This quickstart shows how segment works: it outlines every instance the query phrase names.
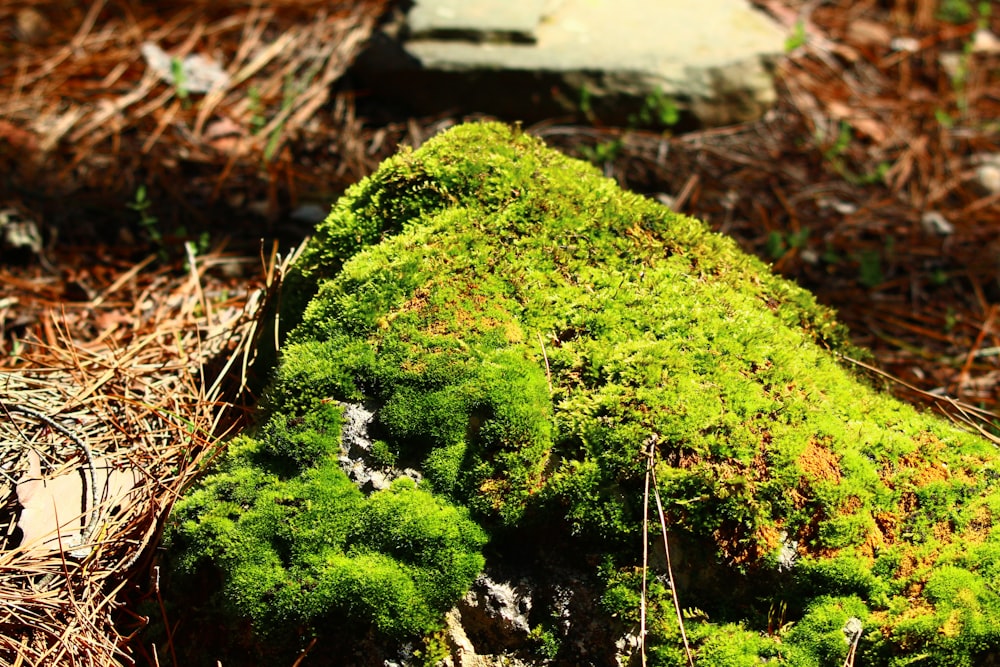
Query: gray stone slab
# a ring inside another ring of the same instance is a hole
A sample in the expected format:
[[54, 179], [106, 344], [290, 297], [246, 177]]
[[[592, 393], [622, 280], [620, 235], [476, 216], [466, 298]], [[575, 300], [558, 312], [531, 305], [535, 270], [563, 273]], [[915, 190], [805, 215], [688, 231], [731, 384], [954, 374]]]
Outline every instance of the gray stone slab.
[[[400, 45], [401, 55], [395, 59], [382, 57], [383, 84], [397, 87], [393, 94], [406, 97], [422, 111], [432, 110], [422, 104], [432, 100], [457, 109], [464, 104], [472, 110], [528, 118], [532, 113], [554, 108], [545, 97], [563, 96], [563, 107], [584, 89], [593, 102], [605, 98], [618, 107], [623, 96], [638, 98], [655, 94], [677, 99], [681, 108], [706, 125], [718, 125], [758, 118], [776, 100], [770, 63], [783, 53], [787, 34], [777, 23], [742, 0], [561, 0], [548, 6], [541, 0], [464, 0], [420, 0], [408, 17], [411, 38]], [[429, 34], [429, 13], [456, 13], [435, 25], [472, 26], [478, 22], [481, 31], [515, 30], [516, 21], [509, 17], [516, 4], [523, 10], [521, 31], [538, 17], [531, 42], [419, 37]], [[392, 77], [392, 68], [413, 70], [405, 75]], [[529, 78], [538, 82], [537, 90], [531, 91]], [[496, 7], [507, 6], [506, 15]]]
[[407, 26], [414, 36], [440, 36], [465, 35], [478, 41], [507, 38], [516, 41], [535, 41], [537, 29], [548, 4], [548, 0], [418, 0], [407, 15]]
[[[537, 44], [477, 44], [470, 42], [415, 39], [407, 42], [406, 49], [420, 60], [424, 67], [443, 69], [526, 69], [551, 71], [602, 70], [647, 71], [671, 79], [682, 77], [685, 68], [719, 66], [769, 53], [781, 53], [784, 47], [785, 32], [766, 16], [748, 6], [744, 0], [701, 0], [697, 2], [654, 0], [564, 0], [555, 12], [537, 27]], [[470, 14], [472, 6], [494, 4], [488, 0], [470, 0], [465, 3]]]

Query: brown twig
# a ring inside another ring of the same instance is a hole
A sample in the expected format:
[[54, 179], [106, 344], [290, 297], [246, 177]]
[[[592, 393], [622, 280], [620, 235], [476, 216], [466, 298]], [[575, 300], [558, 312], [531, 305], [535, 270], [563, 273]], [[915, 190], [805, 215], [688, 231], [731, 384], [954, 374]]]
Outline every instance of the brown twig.
[[667, 533], [666, 519], [659, 493], [655, 470], [655, 455], [657, 438], [654, 436], [649, 438], [646, 451], [647, 464], [644, 491], [642, 587], [641, 594], [641, 614], [640, 643], [642, 663], [646, 664], [645, 640], [646, 602], [647, 598], [646, 581], [648, 566], [648, 532], [649, 488], [652, 484], [663, 541], [667, 572], [673, 605], [687, 660], [690, 667], [694, 667], [695, 662], [686, 633], [676, 583], [673, 572]]

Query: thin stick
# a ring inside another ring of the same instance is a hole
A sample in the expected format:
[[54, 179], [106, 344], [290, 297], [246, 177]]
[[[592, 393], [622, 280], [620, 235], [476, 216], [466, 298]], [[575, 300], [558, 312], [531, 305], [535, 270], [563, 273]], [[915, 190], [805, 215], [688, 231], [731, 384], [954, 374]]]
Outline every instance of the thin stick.
[[649, 473], [652, 477], [654, 494], [660, 521], [666, 558], [667, 570], [673, 601], [686, 655], [690, 666], [694, 667], [694, 660], [686, 634], [675, 581], [672, 570], [666, 523], [655, 474], [655, 468], [652, 464], [652, 454], [651, 452]]
[[173, 629], [170, 624], [167, 614], [165, 605], [160, 588], [160, 565], [153, 566], [153, 582], [154, 590], [159, 607], [163, 620], [167, 643], [173, 665], [178, 665], [174, 642]]
[[647, 593], [648, 551], [649, 542], [648, 535], [649, 491], [653, 460], [652, 451], [654, 443], [650, 442], [646, 453], [647, 459], [647, 466], [644, 484], [644, 492], [642, 534], [643, 556], [640, 609], [640, 630], [639, 643], [642, 667], [646, 666], [647, 662], [645, 641], [646, 637]]
[[543, 340], [541, 334], [536, 332], [543, 356], [543, 359], [545, 364], [547, 384], [550, 397], [553, 395], [553, 388], [550, 368]]
[[855, 633], [847, 655], [843, 664], [843, 667], [854, 667], [857, 649], [862, 633], [860, 629]]
[[309, 644], [298, 657], [293, 664], [292, 667], [299, 667], [314, 647], [318, 641], [318, 637], [313, 637]]

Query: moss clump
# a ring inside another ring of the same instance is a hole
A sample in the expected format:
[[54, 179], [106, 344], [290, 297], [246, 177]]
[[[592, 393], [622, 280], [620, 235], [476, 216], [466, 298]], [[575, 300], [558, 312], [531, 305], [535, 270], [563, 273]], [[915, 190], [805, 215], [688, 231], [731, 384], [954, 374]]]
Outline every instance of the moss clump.
[[[442, 581], [411, 575], [412, 586], [426, 586], [427, 609], [440, 609], [462, 591], [478, 539], [454, 537], [388, 544], [373, 530], [333, 526], [310, 515], [309, 495], [339, 494], [351, 517], [375, 512], [376, 501], [350, 493], [311, 437], [300, 453], [264, 444], [270, 436], [339, 400], [377, 404], [376, 434], [399, 459], [421, 462], [432, 491], [405, 489], [454, 513], [469, 509], [502, 551], [524, 527], [541, 525], [609, 558], [607, 605], [618, 608], [635, 582], [646, 448], [655, 449], [659, 483], [670, 528], [708, 551], [688, 554], [687, 568], [713, 561], [725, 584], [680, 588], [681, 604], [706, 610], [708, 617], [693, 623], [694, 648], [702, 665], [754, 664], [769, 659], [796, 665], [841, 664], [849, 646], [842, 624], [856, 617], [863, 625], [857, 658], [869, 665], [901, 665], [921, 655], [930, 664], [965, 665], [1000, 649], [997, 453], [992, 444], [877, 392], [840, 363], [835, 352], [848, 350], [845, 335], [830, 311], [699, 222], [620, 189], [589, 166], [548, 149], [535, 139], [495, 123], [463, 126], [391, 159], [339, 201], [292, 272], [284, 321], [295, 321], [267, 400], [273, 425], [237, 442], [224, 469], [180, 506], [178, 517], [187, 548], [180, 564], [190, 569], [196, 553], [265, 552], [253, 558], [252, 590], [294, 571], [307, 581], [319, 563], [359, 557], [373, 573], [381, 559], [421, 559], [414, 568], [451, 563], [461, 575]], [[228, 599], [262, 625], [286, 614], [281, 599], [245, 592], [239, 558], [221, 559]], [[318, 579], [309, 619], [342, 611], [343, 596], [365, 587], [336, 575]], [[659, 664], [684, 664], [666, 604], [654, 605], [652, 652]], [[389, 596], [383, 605], [351, 607], [378, 626], [399, 633], [430, 628], [429, 616], [407, 621]], [[281, 455], [300, 467], [295, 476], [276, 478], [257, 458]], [[400, 530], [412, 539], [425, 529], [420, 523]], [[290, 570], [281, 548], [294, 555], [301, 570]], [[464, 557], [436, 561], [438, 550]], [[274, 522], [301, 527], [292, 535]]]
[[[322, 633], [342, 635], [348, 627], [364, 632], [371, 626], [384, 637], [399, 639], [431, 633], [440, 627], [442, 614], [462, 595], [483, 567], [484, 532], [470, 519], [466, 510], [415, 486], [410, 478], [398, 478], [389, 488], [365, 498], [336, 463], [340, 431], [317, 431], [316, 423], [339, 427], [338, 408], [321, 404], [301, 418], [274, 413], [257, 438], [241, 437], [232, 442], [222, 465], [176, 507], [167, 541], [172, 553], [172, 570], [181, 587], [199, 587], [205, 571], [221, 573], [222, 583], [213, 603], [224, 617], [249, 621], [255, 634], [277, 654], [301, 648], [300, 640]], [[333, 454], [318, 457], [316, 442], [334, 443]], [[258, 657], [277, 660], [274, 653]]]

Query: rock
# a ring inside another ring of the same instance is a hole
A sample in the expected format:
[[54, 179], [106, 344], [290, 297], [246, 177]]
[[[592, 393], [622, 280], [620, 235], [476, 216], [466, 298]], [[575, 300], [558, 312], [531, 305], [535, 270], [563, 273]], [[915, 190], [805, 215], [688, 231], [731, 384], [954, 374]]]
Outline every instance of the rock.
[[369, 430], [375, 415], [375, 411], [360, 403], [345, 403], [341, 403], [343, 408], [342, 449], [350, 456], [359, 457], [370, 453], [373, 440], [369, 434]]
[[406, 476], [418, 484], [422, 477], [420, 472], [411, 468], [400, 469], [392, 466], [385, 466], [376, 461], [372, 451], [373, 440], [368, 431], [376, 414], [365, 405], [353, 403], [343, 403], [344, 425], [342, 431], [341, 453], [339, 459], [342, 469], [362, 491], [369, 493], [389, 488], [393, 480]]
[[452, 609], [445, 616], [446, 629], [451, 655], [443, 661], [442, 667], [518, 667], [531, 665], [516, 657], [505, 654], [498, 655], [486, 654], [479, 654], [466, 634], [462, 622], [462, 617], [457, 609]]
[[[564, 157], [518, 129], [488, 122], [461, 126], [390, 159], [341, 198], [284, 279], [281, 321], [291, 326], [258, 427], [234, 440], [215, 470], [177, 504], [168, 535], [173, 572], [203, 595], [204, 581], [220, 581], [209, 627], [253, 628], [257, 664], [285, 664], [276, 640], [302, 647], [316, 640], [317, 664], [333, 664], [361, 635], [390, 646], [420, 641], [427, 658], [482, 659], [556, 665], [624, 665], [639, 625], [640, 593], [646, 583], [646, 654], [662, 664], [685, 664], [675, 608], [679, 604], [697, 665], [847, 663], [886, 667], [920, 658], [931, 664], [989, 664], [1000, 652], [1000, 453], [991, 441], [898, 401], [871, 384], [848, 359], [858, 355], [831, 311], [699, 222], [620, 188], [591, 165]], [[336, 461], [346, 447], [375, 453], [376, 446], [423, 473], [420, 483], [400, 476], [385, 490], [363, 495]], [[457, 606], [462, 630], [445, 635], [445, 615]], [[641, 544], [648, 515], [650, 545]]]
[[987, 196], [995, 195], [1000, 192], [1000, 153], [988, 153], [975, 156], [973, 161], [975, 165], [975, 182], [980, 192]]
[[530, 615], [532, 608], [532, 600], [529, 588], [523, 583], [516, 585], [506, 581], [499, 583], [486, 574], [482, 574], [476, 581], [460, 605], [463, 625], [473, 628], [472, 632], [479, 634], [485, 643], [508, 651], [517, 650], [526, 644], [531, 632]]
[[469, 639], [462, 625], [461, 616], [457, 608], [453, 608], [445, 614], [445, 623], [450, 655], [445, 660], [445, 667], [462, 667], [471, 662], [476, 654], [475, 647]]
[[707, 126], [755, 120], [776, 100], [770, 69], [772, 61], [783, 52], [786, 35], [778, 25], [742, 0], [705, 0], [696, 4], [653, 0], [546, 0], [460, 2], [456, 0], [418, 0], [403, 20], [372, 41], [372, 48], [360, 58], [356, 72], [383, 98], [401, 101], [419, 113], [435, 113], [445, 109], [463, 112], [482, 112], [527, 121], [575, 112], [623, 122], [655, 124], [660, 105], [676, 106]]
[[447, 623], [454, 664], [552, 664], [554, 656], [545, 654], [546, 641], [551, 652], [557, 645], [561, 664], [586, 665], [610, 665], [620, 658], [625, 662], [634, 649], [622, 624], [602, 613], [600, 607], [602, 583], [565, 559], [542, 550], [537, 553], [537, 565], [513, 580], [492, 565], [477, 579], [464, 599], [449, 613]]
[[43, 257], [44, 243], [43, 234], [37, 223], [20, 215], [16, 208], [0, 208], [0, 252], [7, 263], [17, 255]]
[[460, 0], [418, 0], [406, 16], [406, 28], [413, 38], [441, 38], [458, 37], [476, 41], [501, 42], [537, 42], [537, 30], [544, 17], [551, 13], [558, 1], [546, 0], [478, 0], [474, 2], [464, 2]]

